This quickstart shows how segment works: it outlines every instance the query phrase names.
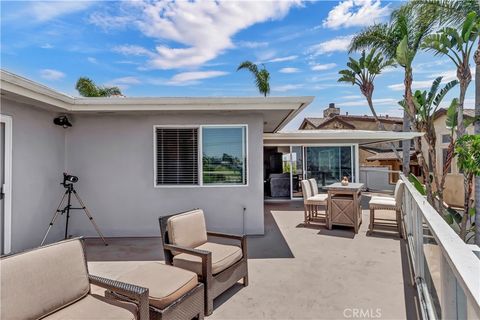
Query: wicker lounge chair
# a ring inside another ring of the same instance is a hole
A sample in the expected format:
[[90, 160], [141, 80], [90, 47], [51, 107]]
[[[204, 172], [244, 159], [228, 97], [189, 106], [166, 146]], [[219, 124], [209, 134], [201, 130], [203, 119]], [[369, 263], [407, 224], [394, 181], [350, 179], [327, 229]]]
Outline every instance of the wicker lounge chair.
[[[150, 320], [187, 320], [195, 318], [200, 319], [204, 319], [204, 285], [198, 282], [197, 274], [193, 272], [158, 262], [151, 262], [139, 266], [132, 270], [121, 275], [117, 280], [148, 288], [149, 290]], [[113, 292], [107, 292], [106, 295], [120, 300], [133, 302], [129, 298]]]
[[[1, 319], [73, 319], [80, 320], [94, 319], [145, 320], [149, 319], [148, 306], [148, 289], [141, 287], [95, 276], [89, 275], [85, 258], [83, 242], [79, 237], [16, 254], [8, 255], [1, 258], [0, 263], [2, 273], [1, 282]], [[137, 302], [137, 304], [122, 302], [91, 293], [91, 284], [96, 285], [123, 295]]]
[[[397, 227], [400, 237], [403, 237], [402, 227], [401, 208], [404, 189], [404, 183], [402, 180], [398, 180], [395, 189], [394, 193], [394, 197], [380, 196], [373, 196], [369, 203], [370, 213], [370, 217], [369, 234], [372, 233], [375, 227], [375, 210], [388, 210], [395, 211], [396, 215], [396, 221]], [[379, 220], [384, 221], [384, 219], [376, 219]]]
[[[205, 287], [205, 314], [210, 315], [213, 311], [213, 299], [218, 296], [243, 278], [243, 285], [248, 286], [248, 277], [247, 256], [246, 237], [206, 231], [206, 227], [204, 215], [202, 209], [195, 209], [187, 212], [161, 217], [159, 219], [166, 264], [172, 265], [195, 272]], [[208, 241], [207, 236], [225, 238], [240, 241], [240, 246], [220, 244]]]

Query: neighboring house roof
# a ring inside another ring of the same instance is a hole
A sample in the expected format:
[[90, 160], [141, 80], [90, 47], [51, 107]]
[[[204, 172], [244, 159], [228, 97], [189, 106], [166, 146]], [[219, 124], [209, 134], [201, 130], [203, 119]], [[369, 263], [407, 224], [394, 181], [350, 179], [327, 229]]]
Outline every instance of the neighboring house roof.
[[[329, 117], [325, 118], [305, 117], [299, 129], [304, 129], [307, 123], [316, 128], [316, 129], [320, 129], [335, 120], [344, 123], [346, 123], [355, 128], [349, 121], [353, 121], [375, 122], [375, 118], [373, 116], [363, 115], [336, 115]], [[383, 116], [379, 116], [380, 122], [385, 123], [396, 124], [403, 125], [403, 118], [397, 117]]]
[[[465, 119], [466, 118], [474, 118], [475, 116], [475, 110], [473, 109], [465, 108], [463, 114]], [[447, 109], [443, 108], [441, 108], [437, 110], [434, 115], [434, 120], [435, 120], [441, 116], [446, 114], [447, 113]]]
[[329, 124], [333, 122], [337, 122], [343, 125], [345, 127], [341, 129], [355, 129], [356, 127], [352, 124], [350, 123], [338, 116], [334, 116], [327, 119], [317, 126], [316, 129], [321, 129], [325, 127]]
[[356, 130], [334, 129], [327, 129], [323, 130], [300, 130], [285, 132], [279, 132], [272, 134], [264, 133], [264, 145], [280, 145], [295, 144], [303, 142], [314, 143], [347, 143], [363, 145], [404, 140], [409, 140], [423, 135], [423, 133], [415, 132], [374, 131], [368, 130]]
[[[397, 160], [397, 155], [392, 151], [388, 152], [379, 152], [374, 155], [370, 156], [366, 158], [367, 161], [386, 160]], [[402, 151], [400, 151], [398, 152], [401, 159], [403, 159], [403, 155]], [[410, 151], [410, 157], [414, 156], [415, 155], [415, 151]]]
[[314, 97], [310, 96], [290, 97], [169, 97], [119, 97], [97, 98], [74, 97], [54, 90], [50, 88], [2, 69], [1, 74], [1, 90], [2, 98], [18, 101], [36, 107], [64, 113], [92, 113], [107, 112], [111, 113], [130, 112], [230, 112], [256, 113], [264, 120], [264, 132], [276, 132], [286, 126], [293, 118], [313, 101]]

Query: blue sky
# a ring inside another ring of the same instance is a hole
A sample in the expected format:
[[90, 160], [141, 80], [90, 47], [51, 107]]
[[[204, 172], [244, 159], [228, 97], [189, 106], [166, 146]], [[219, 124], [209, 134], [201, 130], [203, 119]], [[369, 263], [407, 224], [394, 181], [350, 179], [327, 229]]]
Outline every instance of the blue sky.
[[[271, 74], [271, 96], [289, 96], [310, 95], [315, 96], [314, 102], [288, 126], [292, 129], [297, 127], [304, 116], [321, 116], [322, 111], [329, 102], [334, 102], [349, 114], [371, 114], [357, 87], [337, 83], [338, 71], [345, 67], [348, 57], [346, 48], [352, 35], [371, 23], [387, 21], [391, 10], [400, 5], [398, 1], [362, 0], [328, 1], [250, 1], [244, 2], [182, 1], [178, 2], [137, 0], [133, 1], [59, 1], [1, 1], [1, 62], [2, 68], [71, 95], [77, 96], [74, 86], [79, 76], [88, 76], [98, 84], [119, 86], [126, 96], [258, 96], [249, 72], [236, 72], [237, 65], [244, 60], [264, 63]], [[402, 98], [403, 83], [402, 69], [396, 68], [377, 77], [373, 101], [380, 114], [401, 115], [397, 102]], [[449, 81], [455, 78], [454, 64], [444, 57], [435, 57], [429, 53], [422, 53], [416, 59], [414, 70], [414, 88], [427, 89], [435, 77], [442, 75]], [[467, 94], [466, 107], [473, 108], [474, 85], [473, 80]], [[458, 92], [458, 88], [445, 100], [446, 104]]]

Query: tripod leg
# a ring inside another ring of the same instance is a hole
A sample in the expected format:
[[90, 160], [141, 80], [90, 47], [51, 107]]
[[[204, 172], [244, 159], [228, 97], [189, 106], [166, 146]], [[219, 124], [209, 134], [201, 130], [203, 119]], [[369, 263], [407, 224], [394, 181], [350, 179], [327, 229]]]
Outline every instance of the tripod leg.
[[58, 206], [50, 223], [42, 241], [40, 245], [41, 246], [43, 245], [56, 219], [61, 211], [60, 212], [60, 207], [61, 207], [67, 194], [67, 192], [65, 192]]
[[106, 246], [108, 245], [104, 237], [93, 218], [93, 216], [92, 216], [75, 190], [73, 190], [73, 192], [81, 206], [85, 212], [85, 213], [91, 222], [95, 229], [97, 233], [100, 237]]

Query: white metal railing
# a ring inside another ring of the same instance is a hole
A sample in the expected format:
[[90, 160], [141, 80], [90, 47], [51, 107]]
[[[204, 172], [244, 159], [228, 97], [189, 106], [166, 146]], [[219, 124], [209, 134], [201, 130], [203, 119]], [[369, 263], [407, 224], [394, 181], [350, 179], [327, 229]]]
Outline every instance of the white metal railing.
[[424, 319], [480, 319], [480, 260], [473, 252], [471, 247], [465, 244], [439, 214], [415, 188], [404, 175], [399, 175], [405, 183], [405, 189], [402, 209], [410, 256], [412, 262], [416, 287], [419, 295], [422, 314]]

